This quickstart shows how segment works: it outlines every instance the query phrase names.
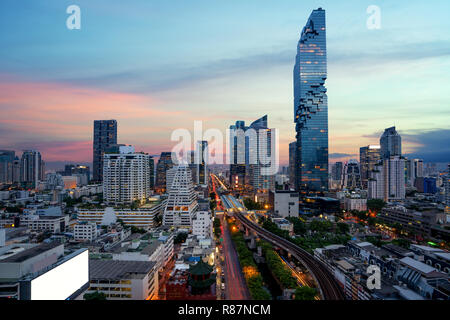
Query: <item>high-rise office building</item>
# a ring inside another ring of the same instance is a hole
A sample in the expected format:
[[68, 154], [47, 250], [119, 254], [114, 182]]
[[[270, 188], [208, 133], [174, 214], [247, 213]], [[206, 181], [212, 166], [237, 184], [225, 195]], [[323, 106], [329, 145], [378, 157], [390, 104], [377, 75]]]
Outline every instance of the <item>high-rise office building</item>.
[[326, 27], [325, 10], [320, 8], [312, 12], [305, 27], [303, 28], [298, 46], [295, 66], [293, 71], [294, 93], [294, 121], [296, 125], [297, 138], [296, 177], [296, 189], [306, 193], [316, 193], [328, 190], [328, 105], [325, 84], [327, 77]]
[[380, 154], [381, 147], [378, 145], [371, 145], [360, 148], [360, 166], [362, 186], [364, 189], [368, 189], [368, 184], [369, 172], [373, 170], [375, 165], [380, 161], [381, 157], [381, 152]]
[[386, 129], [380, 139], [381, 155], [381, 159], [387, 159], [393, 156], [402, 156], [401, 136], [397, 132], [395, 127], [391, 127]]
[[195, 155], [196, 153], [196, 162], [195, 162], [197, 169], [196, 175], [197, 173], [197, 178], [194, 182], [197, 184], [204, 185], [204, 186], [208, 185], [208, 173], [207, 164], [209, 160], [208, 157], [208, 142], [206, 141], [198, 141], [197, 143], [196, 150]]
[[13, 164], [15, 157], [15, 151], [5, 150], [0, 150], [0, 184], [9, 184], [13, 183]]
[[33, 188], [37, 188], [39, 181], [44, 181], [45, 171], [45, 165], [43, 160], [42, 160], [40, 152], [32, 150], [27, 150], [23, 152], [20, 162], [20, 181], [26, 185]]
[[332, 180], [333, 180], [340, 183], [338, 184], [341, 184], [343, 171], [343, 162], [336, 162], [332, 167], [332, 172], [331, 177], [332, 175]]
[[248, 155], [246, 151], [248, 143], [248, 137], [246, 137], [245, 132], [247, 128], [244, 121], [237, 121], [235, 125], [230, 126], [230, 151], [230, 186], [235, 190], [240, 191], [244, 190], [246, 183], [246, 164], [248, 161]]
[[93, 180], [98, 181], [103, 181], [103, 156], [105, 152], [105, 149], [112, 145], [117, 144], [117, 120], [94, 120], [93, 151]]
[[192, 180], [192, 175], [187, 165], [178, 165], [180, 166], [175, 166], [167, 171], [168, 194], [168, 198], [164, 212], [163, 223], [166, 226], [172, 226], [184, 228], [192, 228], [192, 221], [195, 217], [198, 208], [197, 195], [195, 192]]
[[361, 181], [360, 167], [357, 161], [355, 160], [350, 160], [345, 164], [344, 169], [342, 184], [342, 189], [353, 190], [357, 189], [361, 189], [362, 186]]
[[16, 156], [13, 162], [12, 175], [12, 182], [15, 183], [20, 183], [21, 170], [20, 169], [21, 163], [20, 159]]
[[[268, 168], [275, 165], [273, 162], [278, 160], [271, 156], [275, 146], [275, 129], [268, 129], [268, 117], [266, 115], [261, 118], [253, 122], [249, 127], [245, 126], [245, 121], [239, 121], [234, 125], [230, 126], [230, 157], [231, 161], [230, 170], [230, 185], [235, 189], [243, 188], [244, 185], [256, 191], [267, 192], [275, 189], [275, 174], [270, 174]], [[246, 177], [242, 180], [243, 175]]]
[[296, 150], [297, 142], [293, 142], [289, 144], [289, 180], [290, 188], [294, 189], [295, 188], [295, 184], [296, 178], [295, 180], [296, 174], [295, 166], [296, 162]]
[[156, 176], [155, 189], [159, 192], [165, 192], [166, 190], [166, 176], [167, 170], [171, 169], [174, 165], [172, 158], [172, 153], [170, 152], [162, 152], [158, 161], [156, 169]]
[[104, 154], [103, 188], [104, 198], [106, 203], [115, 205], [136, 203], [141, 204], [145, 203], [150, 194], [150, 155], [143, 153], [135, 153], [133, 148], [129, 146], [120, 148], [120, 153], [108, 153]]
[[[246, 152], [248, 155], [248, 160], [246, 172], [248, 176], [249, 184], [253, 189], [255, 191], [260, 191], [266, 193], [270, 190], [275, 190], [275, 174], [265, 174], [266, 167], [267, 168], [274, 165], [272, 156], [272, 152], [274, 145], [274, 130], [268, 128], [268, 117], [266, 115], [255, 121], [248, 127], [247, 132], [249, 132], [248, 137], [248, 145], [246, 148]], [[265, 163], [264, 158], [271, 159], [269, 163]]]

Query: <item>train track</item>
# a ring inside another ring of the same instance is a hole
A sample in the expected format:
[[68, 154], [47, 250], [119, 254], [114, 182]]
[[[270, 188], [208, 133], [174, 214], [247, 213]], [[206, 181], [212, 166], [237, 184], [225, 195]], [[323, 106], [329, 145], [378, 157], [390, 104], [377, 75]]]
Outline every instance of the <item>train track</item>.
[[237, 219], [244, 225], [255, 232], [261, 237], [285, 250], [305, 265], [313, 277], [318, 286], [321, 298], [324, 300], [345, 300], [344, 294], [337, 281], [325, 266], [319, 261], [306, 251], [289, 241], [266, 230], [249, 220], [239, 212], [235, 212], [234, 214]]

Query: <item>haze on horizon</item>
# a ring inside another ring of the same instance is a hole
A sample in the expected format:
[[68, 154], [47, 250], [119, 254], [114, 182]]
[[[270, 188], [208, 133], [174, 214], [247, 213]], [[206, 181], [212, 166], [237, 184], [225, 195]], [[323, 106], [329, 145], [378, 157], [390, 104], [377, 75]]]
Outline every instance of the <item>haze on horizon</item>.
[[0, 3], [0, 24], [3, 49], [0, 53], [0, 149], [22, 150], [31, 148], [41, 151], [44, 161], [92, 162], [93, 119], [117, 119], [119, 143], [131, 144], [151, 154], [169, 151], [176, 143], [169, 140], [172, 131], [180, 127], [193, 131], [194, 120], [202, 120], [204, 129], [217, 128], [223, 131], [240, 119], [249, 123], [267, 114], [270, 127], [280, 129], [281, 164], [286, 164], [288, 159], [288, 144], [294, 140], [292, 72], [300, 32], [312, 10], [321, 7], [327, 11], [327, 17], [329, 132], [330, 161], [358, 158], [359, 147], [377, 143], [383, 129], [395, 125], [403, 139], [404, 153], [432, 162], [450, 162], [450, 94], [448, 87], [450, 76], [450, 22], [447, 18], [450, 7], [449, 1], [433, 1], [433, 5], [418, 0], [376, 1], [381, 10], [382, 30], [370, 30], [366, 28], [367, 8], [373, 1], [257, 1], [180, 1], [135, 0], [129, 5], [117, 0], [77, 1], [82, 13], [82, 30], [68, 30], [65, 25], [67, 17], [66, 9], [73, 1], [28, 1], [26, 5], [13, 0], [5, 0]]

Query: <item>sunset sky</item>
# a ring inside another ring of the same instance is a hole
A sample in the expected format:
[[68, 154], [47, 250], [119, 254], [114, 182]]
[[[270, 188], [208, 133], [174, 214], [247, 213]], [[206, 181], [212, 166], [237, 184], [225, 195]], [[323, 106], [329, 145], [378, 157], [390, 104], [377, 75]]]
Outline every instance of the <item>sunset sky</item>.
[[[286, 164], [288, 157], [288, 144], [294, 140], [292, 72], [300, 32], [312, 10], [321, 7], [327, 11], [329, 131], [330, 161], [358, 158], [359, 147], [378, 143], [383, 129], [395, 125], [403, 138], [403, 153], [435, 162], [450, 161], [450, 8], [450, 1], [396, 0], [291, 1], [241, 0], [130, 0], [1, 0], [0, 5], [0, 110], [0, 149], [22, 150], [31, 148], [39, 150], [47, 162], [92, 162], [93, 119], [116, 119], [118, 123], [118, 140], [152, 154], [170, 150], [176, 143], [169, 141], [172, 131], [179, 128], [193, 129], [194, 120], [203, 120], [203, 127], [224, 130], [238, 120], [253, 121], [267, 113], [270, 127], [280, 129], [281, 163]], [[81, 7], [81, 30], [67, 30], [66, 25], [66, 9], [71, 3]], [[381, 7], [381, 30], [368, 30], [366, 8], [373, 3]]]

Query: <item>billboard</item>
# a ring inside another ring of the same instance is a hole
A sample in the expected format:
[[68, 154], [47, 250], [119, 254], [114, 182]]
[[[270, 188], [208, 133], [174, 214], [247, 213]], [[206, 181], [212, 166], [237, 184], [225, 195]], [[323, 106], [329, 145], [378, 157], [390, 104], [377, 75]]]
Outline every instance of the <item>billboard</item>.
[[78, 290], [84, 286], [89, 282], [89, 251], [86, 249], [81, 252], [78, 251], [71, 256], [67, 256], [67, 261], [64, 261], [55, 267], [32, 280], [30, 284], [30, 300], [66, 300]]

